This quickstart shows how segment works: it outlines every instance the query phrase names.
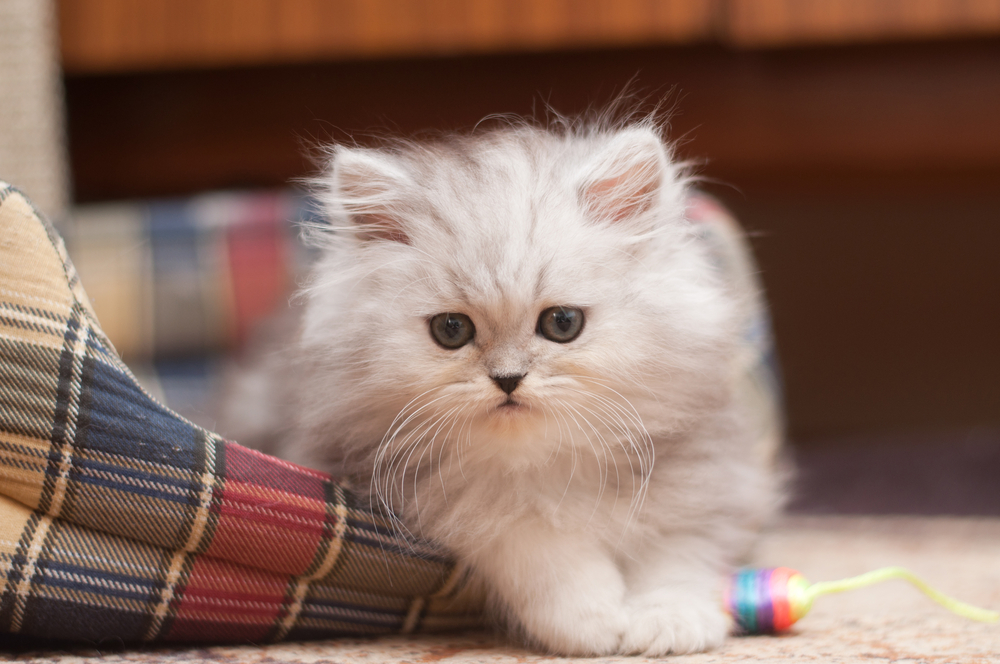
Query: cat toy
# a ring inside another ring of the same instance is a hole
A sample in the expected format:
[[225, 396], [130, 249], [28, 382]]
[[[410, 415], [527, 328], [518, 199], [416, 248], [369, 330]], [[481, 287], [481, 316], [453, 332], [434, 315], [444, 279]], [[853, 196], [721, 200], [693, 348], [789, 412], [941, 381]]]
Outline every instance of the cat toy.
[[903, 579], [908, 581], [930, 598], [955, 614], [982, 622], [998, 622], [1000, 613], [971, 606], [940, 593], [907, 569], [899, 567], [887, 567], [843, 580], [811, 584], [801, 573], [788, 567], [773, 568], [749, 568], [738, 571], [732, 575], [724, 597], [724, 606], [734, 620], [738, 631], [743, 634], [768, 634], [787, 630], [810, 610], [815, 599], [823, 595], [853, 590], [891, 579]]

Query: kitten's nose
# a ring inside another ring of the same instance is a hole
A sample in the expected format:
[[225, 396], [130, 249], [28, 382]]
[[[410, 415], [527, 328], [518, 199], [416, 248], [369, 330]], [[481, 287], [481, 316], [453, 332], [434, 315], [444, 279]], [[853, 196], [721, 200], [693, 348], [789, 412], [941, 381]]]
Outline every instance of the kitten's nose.
[[524, 377], [525, 374], [518, 375], [492, 376], [491, 377], [494, 381], [506, 394], [510, 395], [517, 387], [519, 383]]

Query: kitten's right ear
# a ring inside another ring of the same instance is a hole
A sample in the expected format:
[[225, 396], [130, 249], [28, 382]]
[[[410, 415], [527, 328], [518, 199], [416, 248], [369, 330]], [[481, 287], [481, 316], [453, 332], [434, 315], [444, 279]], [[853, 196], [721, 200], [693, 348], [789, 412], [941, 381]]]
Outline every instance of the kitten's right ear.
[[583, 179], [579, 192], [580, 200], [585, 210], [594, 218], [618, 225], [638, 222], [639, 227], [648, 226], [647, 212], [654, 208], [661, 197], [665, 186], [674, 182], [676, 175], [671, 168], [667, 151], [657, 132], [648, 127], [630, 127], [612, 134], [602, 148], [583, 168]]
[[403, 168], [389, 156], [377, 150], [350, 148], [337, 146], [334, 150], [329, 173], [329, 189], [325, 200], [333, 216], [346, 216], [354, 229], [357, 237], [363, 241], [392, 241], [410, 245], [410, 239], [406, 231], [401, 206], [405, 193], [412, 185], [412, 180]]

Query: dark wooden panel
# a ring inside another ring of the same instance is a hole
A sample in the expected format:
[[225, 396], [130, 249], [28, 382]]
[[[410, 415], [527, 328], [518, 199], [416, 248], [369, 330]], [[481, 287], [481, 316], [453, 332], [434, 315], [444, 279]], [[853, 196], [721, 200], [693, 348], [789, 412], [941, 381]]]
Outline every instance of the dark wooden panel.
[[73, 73], [102, 73], [269, 64], [380, 57], [503, 53], [589, 47], [622, 47], [716, 41], [746, 47], [907, 39], [935, 39], [1000, 34], [1000, 0], [652, 0], [142, 0], [58, 0], [64, 69]]
[[743, 53], [710, 47], [390, 61], [114, 76], [74, 76], [66, 80], [71, 154], [76, 192], [79, 200], [187, 192], [216, 186], [277, 184], [309, 172], [308, 148], [313, 143], [369, 130], [410, 132], [425, 128], [469, 127], [490, 113], [530, 113], [547, 102], [570, 114], [610, 98], [634, 78], [636, 88], [665, 96], [676, 109], [671, 125], [685, 155], [708, 159], [707, 173], [732, 178], [772, 171], [800, 173], [986, 170], [1000, 163], [1000, 40], [970, 44], [791, 50]]
[[144, 0], [59, 0], [63, 65], [71, 73], [123, 72], [185, 67], [197, 68], [409, 55], [433, 55], [692, 42], [709, 38], [713, 28], [713, 9], [718, 0]]
[[792, 433], [800, 440], [861, 432], [962, 429], [982, 425], [1000, 427], [1000, 264], [995, 255], [1000, 242], [1000, 187], [952, 190], [930, 179], [918, 179], [905, 188], [893, 183], [879, 191], [882, 178], [875, 176], [862, 188], [803, 190], [795, 186], [746, 187], [742, 192], [717, 190], [752, 233], [772, 308], [785, 381]]
[[841, 43], [922, 38], [940, 38], [994, 35], [1000, 33], [1000, 0], [727, 0], [725, 28], [729, 41], [744, 47], [770, 47], [794, 44]]

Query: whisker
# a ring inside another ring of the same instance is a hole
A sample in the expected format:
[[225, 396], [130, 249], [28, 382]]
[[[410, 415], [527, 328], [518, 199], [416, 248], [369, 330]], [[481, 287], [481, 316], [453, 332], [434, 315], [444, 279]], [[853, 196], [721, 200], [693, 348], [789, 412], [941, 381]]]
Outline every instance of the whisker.
[[[605, 385], [600, 385], [627, 403], [627, 407], [613, 399], [592, 391], [571, 388], [567, 389], [595, 402], [601, 411], [590, 409], [594, 416], [612, 431], [618, 432], [615, 437], [627, 460], [632, 478], [632, 497], [625, 521], [626, 529], [638, 519], [646, 498], [655, 451], [652, 440], [644, 426], [637, 411], [628, 399], [618, 391]], [[635, 468], [633, 461], [633, 452], [637, 458], [641, 480], [636, 487]]]
[[[571, 464], [570, 473], [566, 485], [560, 498], [555, 507], [557, 512], [565, 499], [574, 478], [577, 465], [576, 446], [573, 437], [572, 430], [566, 417], [565, 414], [556, 409], [553, 414], [562, 416], [563, 423], [566, 425], [566, 430], [569, 436], [569, 446], [571, 457]], [[560, 446], [562, 439], [562, 427], [560, 424]]]
[[[600, 459], [595, 456], [598, 462], [599, 480], [601, 487], [596, 498], [594, 511], [588, 521], [592, 520], [596, 513], [607, 486], [608, 481], [610, 477], [610, 466], [614, 466], [616, 476], [615, 495], [615, 500], [612, 506], [612, 511], [617, 503], [620, 491], [620, 476], [617, 463], [611, 464], [608, 459], [608, 452], [612, 451], [612, 458], [614, 455], [607, 440], [588, 418], [575, 407], [571, 405], [569, 407], [581, 417], [589, 426], [600, 443], [604, 454], [604, 467], [602, 472]], [[586, 409], [591, 413], [603, 421], [603, 419], [596, 412], [591, 409]]]

